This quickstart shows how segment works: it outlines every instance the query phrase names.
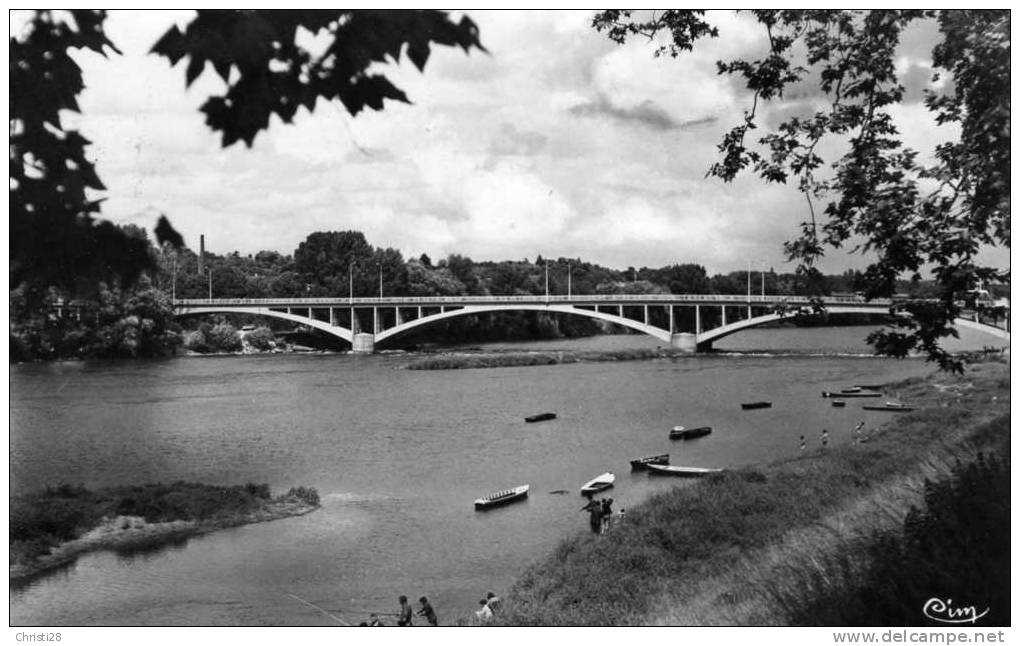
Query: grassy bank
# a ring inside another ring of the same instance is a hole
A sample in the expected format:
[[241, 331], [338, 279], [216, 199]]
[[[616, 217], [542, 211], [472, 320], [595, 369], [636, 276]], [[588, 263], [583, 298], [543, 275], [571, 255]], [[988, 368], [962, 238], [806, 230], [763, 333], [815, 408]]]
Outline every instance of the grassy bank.
[[[1009, 374], [1005, 363], [974, 364], [963, 378], [940, 374], [890, 385], [903, 399], [918, 405], [918, 411], [892, 419], [863, 444], [813, 452], [777, 463], [733, 471], [653, 497], [640, 506], [628, 508], [627, 520], [603, 538], [580, 533], [564, 541], [554, 553], [525, 572], [507, 596], [499, 621], [508, 625], [794, 625], [805, 622], [804, 606], [823, 590], [810, 582], [851, 581], [874, 562], [875, 554], [862, 549], [884, 533], [901, 532], [911, 507], [925, 505], [926, 481], [948, 478], [958, 460], [965, 465], [975, 461], [979, 452], [1009, 458]], [[924, 624], [920, 601], [916, 607], [916, 624]], [[941, 590], [925, 590], [931, 597], [948, 593]]]
[[486, 353], [460, 353], [426, 357], [407, 365], [408, 370], [434, 370], [525, 366], [567, 364], [571, 363], [640, 360], [677, 356], [681, 356], [680, 352], [669, 349], [655, 348], [657, 349], [627, 349], [608, 351], [549, 351]]
[[266, 484], [225, 487], [183, 482], [157, 484], [109, 488], [92, 491], [80, 486], [60, 485], [10, 499], [10, 580], [26, 579], [71, 562], [83, 553], [105, 549], [127, 551], [150, 549], [222, 528], [277, 519], [307, 513], [318, 507], [319, 497], [314, 489], [302, 487], [291, 489], [287, 494], [274, 498]]

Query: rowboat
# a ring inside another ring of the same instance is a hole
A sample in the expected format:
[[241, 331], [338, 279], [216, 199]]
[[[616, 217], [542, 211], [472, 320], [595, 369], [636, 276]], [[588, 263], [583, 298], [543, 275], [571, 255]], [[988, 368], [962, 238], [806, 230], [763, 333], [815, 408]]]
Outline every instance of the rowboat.
[[687, 467], [666, 465], [648, 464], [647, 469], [651, 475], [664, 475], [682, 477], [699, 477], [715, 473], [719, 473], [724, 470], [720, 468], [709, 468]]
[[615, 475], [611, 472], [607, 472], [600, 475], [583, 485], [581, 489], [582, 495], [592, 495], [599, 492], [613, 487], [615, 480]]
[[769, 401], [760, 401], [756, 402], [742, 403], [741, 408], [746, 410], [749, 409], [770, 408], [773, 404]]
[[913, 406], [908, 406], [901, 403], [893, 402], [887, 402], [883, 405], [863, 405], [861, 409], [868, 410], [888, 411], [907, 412], [914, 410]]
[[630, 463], [632, 470], [643, 470], [647, 464], [669, 464], [669, 454], [659, 454], [661, 455], [652, 456], [631, 460]]
[[530, 485], [526, 484], [494, 493], [475, 500], [474, 502], [475, 510], [486, 509], [523, 499], [528, 495]]
[[835, 407], [839, 407], [841, 408], [846, 406], [846, 402], [842, 400], [833, 400], [832, 402], [832, 406]]
[[670, 431], [669, 438], [672, 439], [677, 439], [688, 440], [704, 436], [709, 434], [712, 432], [712, 428], [707, 426], [692, 428], [688, 429], [682, 426], [676, 426]]
[[529, 423], [544, 421], [554, 419], [556, 418], [556, 413], [550, 412], [525, 417], [525, 421]]
[[858, 392], [835, 392], [823, 391], [822, 394], [823, 398], [845, 398], [868, 397], [880, 397], [882, 393], [876, 392], [862, 391]]

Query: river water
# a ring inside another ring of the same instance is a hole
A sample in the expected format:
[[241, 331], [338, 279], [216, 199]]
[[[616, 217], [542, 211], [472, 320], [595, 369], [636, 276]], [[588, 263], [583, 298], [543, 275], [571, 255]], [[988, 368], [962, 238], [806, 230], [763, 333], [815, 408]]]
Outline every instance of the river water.
[[[619, 476], [611, 494], [619, 511], [656, 491], [688, 483], [630, 473], [628, 459], [670, 451], [673, 464], [731, 468], [796, 455], [801, 434], [815, 447], [823, 427], [835, 445], [849, 440], [849, 430], [862, 419], [870, 428], [888, 419], [888, 413], [862, 411], [853, 400], [845, 409], [833, 409], [818, 393], [857, 383], [881, 383], [927, 373], [932, 367], [917, 359], [900, 361], [863, 356], [865, 328], [845, 328], [747, 331], [718, 344], [719, 355], [660, 360], [472, 370], [412, 371], [403, 369], [413, 356], [289, 355], [165, 359], [157, 361], [61, 363], [11, 366], [10, 486], [13, 493], [64, 482], [94, 486], [187, 480], [214, 484], [269, 483], [275, 493], [300, 484], [318, 489], [323, 508], [306, 516], [225, 530], [144, 554], [90, 553], [66, 568], [11, 589], [10, 620], [13, 625], [336, 625], [300, 597], [355, 625], [372, 612], [395, 612], [397, 595], [428, 596], [444, 624], [468, 617], [487, 590], [505, 591], [528, 564], [544, 557], [565, 535], [588, 530], [578, 487], [606, 470]], [[635, 335], [527, 344], [527, 348], [595, 349], [656, 346], [656, 341]], [[472, 509], [475, 497], [528, 482], [532, 495], [524, 502], [482, 513]], [[675, 424], [714, 426], [712, 436], [687, 443], [670, 442], [667, 431]], [[548, 411], [559, 413], [555, 421], [525, 425], [523, 416]], [[772, 409], [741, 411], [740, 401], [772, 400]], [[958, 346], [979, 348], [990, 339], [975, 332]], [[520, 344], [490, 344], [487, 349], [521, 348]]]

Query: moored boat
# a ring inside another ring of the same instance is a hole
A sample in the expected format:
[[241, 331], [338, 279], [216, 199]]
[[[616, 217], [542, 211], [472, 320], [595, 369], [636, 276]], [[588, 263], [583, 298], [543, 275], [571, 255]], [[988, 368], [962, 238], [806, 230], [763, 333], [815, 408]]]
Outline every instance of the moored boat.
[[862, 406], [862, 409], [867, 410], [886, 411], [907, 412], [914, 410], [914, 407], [896, 402], [887, 402], [885, 404], [879, 405], [866, 405]]
[[846, 406], [846, 402], [842, 400], [833, 400], [831, 404], [834, 407], [839, 407], [841, 408]]
[[494, 493], [475, 500], [474, 505], [476, 509], [486, 509], [497, 506], [520, 500], [528, 496], [530, 485], [526, 484]]
[[652, 456], [631, 460], [630, 463], [632, 470], [643, 470], [647, 464], [669, 464], [669, 454], [659, 454], [661, 455]]
[[529, 423], [544, 421], [554, 419], [556, 418], [556, 413], [549, 412], [539, 414], [525, 417], [525, 421]]
[[882, 393], [876, 392], [862, 391], [858, 392], [838, 392], [822, 391], [822, 398], [846, 398], [869, 397], [880, 397]]
[[746, 410], [751, 409], [769, 408], [772, 406], [772, 402], [768, 401], [760, 401], [756, 402], [741, 403], [741, 408]]
[[715, 473], [719, 473], [724, 470], [720, 468], [706, 468], [663, 465], [650, 464], [646, 466], [650, 474], [683, 477], [700, 477]]
[[581, 491], [582, 495], [592, 495], [599, 492], [613, 487], [615, 480], [615, 475], [611, 472], [606, 472], [594, 478], [581, 487]]
[[706, 426], [692, 428], [688, 429], [682, 426], [676, 426], [670, 431], [669, 438], [672, 439], [677, 439], [688, 440], [704, 436], [710, 434], [712, 431], [712, 427]]

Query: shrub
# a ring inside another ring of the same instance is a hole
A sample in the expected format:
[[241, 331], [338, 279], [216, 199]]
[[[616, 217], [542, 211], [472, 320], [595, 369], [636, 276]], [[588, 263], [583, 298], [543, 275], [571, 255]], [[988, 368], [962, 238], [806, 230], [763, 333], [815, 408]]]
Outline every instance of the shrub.
[[291, 488], [286, 495], [287, 498], [296, 498], [311, 505], [319, 506], [320, 498], [316, 489], [309, 487], [300, 486], [296, 488]]
[[271, 330], [267, 327], [259, 327], [245, 335], [244, 339], [246, 343], [256, 350], [265, 351], [272, 349], [275, 345], [275, 337]]

